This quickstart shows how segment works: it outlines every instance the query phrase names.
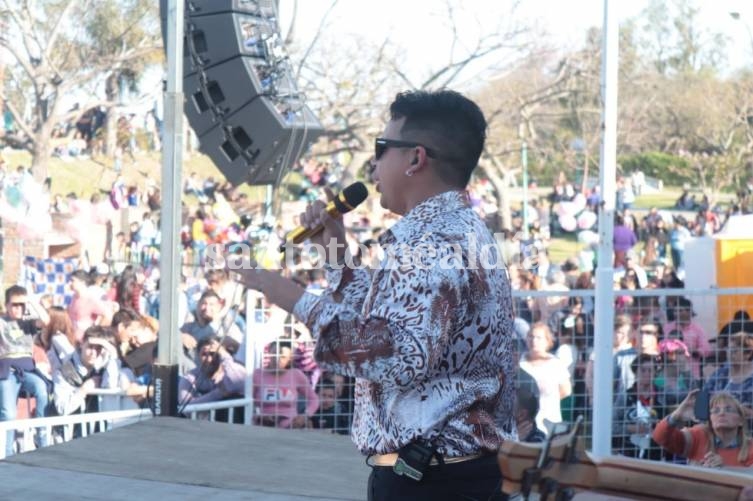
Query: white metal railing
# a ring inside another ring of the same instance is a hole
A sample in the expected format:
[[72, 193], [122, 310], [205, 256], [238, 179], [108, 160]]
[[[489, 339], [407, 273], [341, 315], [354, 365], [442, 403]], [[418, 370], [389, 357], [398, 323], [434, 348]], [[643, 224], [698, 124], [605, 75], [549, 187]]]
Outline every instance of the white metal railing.
[[244, 412], [244, 425], [250, 425], [252, 421], [253, 407], [253, 398], [244, 398], [196, 404], [187, 404], [181, 413], [192, 420], [205, 419], [212, 421], [216, 421], [216, 412], [219, 410], [228, 410], [228, 422], [231, 423], [235, 422], [236, 412]]
[[[150, 409], [136, 409], [132, 410], [78, 414], [54, 417], [22, 419], [0, 422], [0, 459], [5, 459], [8, 432], [15, 432], [19, 453], [31, 451], [34, 447], [34, 435], [38, 433], [46, 435], [49, 445], [62, 441], [68, 441], [74, 438], [74, 429], [78, 424], [82, 438], [96, 432], [103, 432], [138, 422], [153, 417]], [[18, 441], [18, 437], [22, 434], [22, 439]]]

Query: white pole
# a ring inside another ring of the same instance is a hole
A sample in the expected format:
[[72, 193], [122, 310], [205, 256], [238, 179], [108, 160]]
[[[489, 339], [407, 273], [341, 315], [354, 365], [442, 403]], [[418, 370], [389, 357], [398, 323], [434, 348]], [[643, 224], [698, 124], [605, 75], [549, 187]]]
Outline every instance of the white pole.
[[604, 457], [611, 454], [613, 392], [613, 357], [612, 353], [614, 313], [613, 306], [613, 237], [616, 191], [616, 144], [618, 69], [618, 26], [616, 14], [610, 7], [610, 0], [604, 0], [604, 9], [601, 86], [601, 95], [603, 104], [602, 119], [602, 134], [600, 161], [601, 188], [602, 204], [599, 211], [599, 238], [598, 266], [596, 274], [594, 365], [593, 438], [593, 454], [597, 457]]
[[178, 365], [181, 346], [179, 335], [178, 308], [179, 275], [176, 271], [180, 261], [181, 189], [181, 181], [183, 146], [183, 89], [182, 85], [183, 67], [184, 0], [168, 0], [167, 27], [167, 87], [164, 97], [164, 122], [162, 168], [162, 183], [160, 271], [159, 363], [165, 365]]

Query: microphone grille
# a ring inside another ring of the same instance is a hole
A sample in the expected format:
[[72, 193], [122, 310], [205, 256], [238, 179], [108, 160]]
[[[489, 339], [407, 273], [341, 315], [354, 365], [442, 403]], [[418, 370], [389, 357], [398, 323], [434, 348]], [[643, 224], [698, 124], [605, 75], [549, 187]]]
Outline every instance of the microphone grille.
[[344, 189], [338, 198], [339, 199], [349, 206], [345, 211], [339, 210], [343, 213], [353, 209], [358, 205], [360, 205], [368, 196], [368, 188], [361, 182], [355, 182]]

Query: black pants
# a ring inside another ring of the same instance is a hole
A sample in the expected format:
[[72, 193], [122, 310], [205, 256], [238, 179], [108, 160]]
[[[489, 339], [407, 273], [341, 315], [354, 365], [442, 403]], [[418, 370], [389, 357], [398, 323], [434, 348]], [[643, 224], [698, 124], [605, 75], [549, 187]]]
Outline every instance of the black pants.
[[423, 500], [440, 501], [498, 501], [508, 499], [501, 491], [501, 475], [495, 454], [476, 459], [442, 466], [431, 466], [420, 482], [395, 474], [391, 467], [373, 466], [368, 485], [368, 501], [397, 501], [402, 500], [419, 501]]

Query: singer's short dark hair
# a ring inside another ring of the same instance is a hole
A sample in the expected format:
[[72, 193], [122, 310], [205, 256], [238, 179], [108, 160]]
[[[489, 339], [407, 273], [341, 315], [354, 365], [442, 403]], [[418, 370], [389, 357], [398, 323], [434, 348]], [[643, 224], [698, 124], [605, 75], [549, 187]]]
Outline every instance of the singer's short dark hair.
[[452, 186], [463, 188], [467, 185], [473, 170], [477, 164], [483, 149], [486, 136], [487, 124], [482, 111], [476, 103], [457, 92], [449, 90], [437, 91], [412, 91], [399, 93], [390, 107], [391, 120], [405, 119], [401, 132], [401, 139], [416, 141], [437, 151], [437, 172], [442, 180]]

